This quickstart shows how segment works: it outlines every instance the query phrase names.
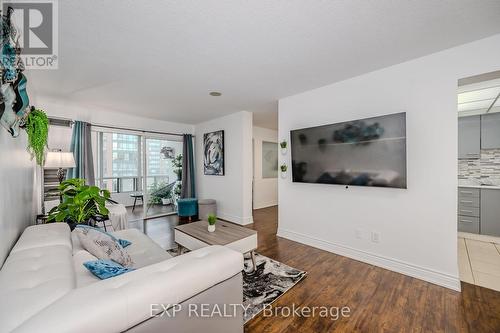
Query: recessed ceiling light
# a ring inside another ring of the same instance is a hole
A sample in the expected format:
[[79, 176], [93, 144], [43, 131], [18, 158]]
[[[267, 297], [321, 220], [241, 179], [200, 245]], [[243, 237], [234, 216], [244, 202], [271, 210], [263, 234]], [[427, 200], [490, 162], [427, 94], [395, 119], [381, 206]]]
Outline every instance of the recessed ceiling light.
[[222, 93], [215, 91], [213, 91], [208, 94], [211, 96], [217, 97], [222, 95]]

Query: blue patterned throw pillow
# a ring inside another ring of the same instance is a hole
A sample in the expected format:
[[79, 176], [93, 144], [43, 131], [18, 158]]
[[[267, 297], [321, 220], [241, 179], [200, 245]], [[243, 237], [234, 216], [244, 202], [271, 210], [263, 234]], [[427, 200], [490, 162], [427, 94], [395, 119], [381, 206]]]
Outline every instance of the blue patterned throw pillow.
[[124, 239], [118, 239], [118, 243], [124, 248], [132, 244], [133, 243], [129, 241]]
[[87, 225], [78, 225], [75, 227], [84, 228], [90, 228], [97, 231], [109, 236], [111, 238], [120, 245], [124, 248], [132, 244], [133, 243], [129, 241], [124, 239], [118, 239], [111, 234], [102, 230], [99, 228], [92, 227]]
[[127, 268], [113, 261], [109, 260], [98, 260], [85, 262], [83, 264], [89, 271], [100, 279], [106, 279], [120, 275], [135, 270], [132, 268]]

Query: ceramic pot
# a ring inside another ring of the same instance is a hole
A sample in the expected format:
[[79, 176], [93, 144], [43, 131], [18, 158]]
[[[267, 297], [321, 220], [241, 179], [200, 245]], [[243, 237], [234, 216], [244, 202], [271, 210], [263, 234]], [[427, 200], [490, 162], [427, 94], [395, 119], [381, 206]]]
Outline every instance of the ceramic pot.
[[208, 227], [208, 231], [210, 232], [214, 232], [216, 228], [215, 229], [215, 225], [210, 225], [209, 223]]

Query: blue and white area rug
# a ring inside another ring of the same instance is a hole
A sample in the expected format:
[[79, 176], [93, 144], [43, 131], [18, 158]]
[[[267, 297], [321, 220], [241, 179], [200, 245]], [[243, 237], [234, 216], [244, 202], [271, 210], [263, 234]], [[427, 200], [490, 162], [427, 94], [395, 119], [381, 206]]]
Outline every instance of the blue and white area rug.
[[303, 278], [306, 276], [307, 272], [296, 269], [262, 255], [256, 253], [255, 256], [257, 269], [253, 272], [253, 265], [250, 257], [245, 257], [243, 277], [243, 304], [247, 310], [244, 316], [245, 323], [261, 312], [265, 306], [272, 303], [298, 283]]
[[[243, 277], [243, 304], [246, 310], [244, 314], [244, 322], [246, 323], [262, 311], [264, 307], [272, 303], [294, 286], [307, 275], [307, 272], [299, 270], [267, 257], [256, 253], [255, 257], [257, 269], [253, 272], [253, 265], [249, 255], [245, 255]], [[167, 250], [172, 256], [177, 256], [177, 249]]]

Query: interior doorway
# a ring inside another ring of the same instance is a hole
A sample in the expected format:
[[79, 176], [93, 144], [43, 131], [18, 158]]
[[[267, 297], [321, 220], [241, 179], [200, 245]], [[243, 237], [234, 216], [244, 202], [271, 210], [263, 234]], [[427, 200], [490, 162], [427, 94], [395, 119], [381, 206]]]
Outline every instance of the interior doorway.
[[500, 71], [459, 79], [457, 96], [458, 106], [458, 208], [457, 214], [459, 275], [461, 281], [500, 291], [500, 97]]
[[254, 127], [253, 146], [253, 178], [252, 209], [259, 209], [278, 205], [278, 189], [279, 165], [280, 151], [278, 141], [278, 132], [274, 130], [256, 127]]

